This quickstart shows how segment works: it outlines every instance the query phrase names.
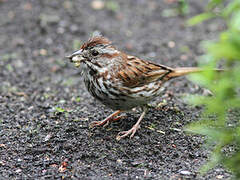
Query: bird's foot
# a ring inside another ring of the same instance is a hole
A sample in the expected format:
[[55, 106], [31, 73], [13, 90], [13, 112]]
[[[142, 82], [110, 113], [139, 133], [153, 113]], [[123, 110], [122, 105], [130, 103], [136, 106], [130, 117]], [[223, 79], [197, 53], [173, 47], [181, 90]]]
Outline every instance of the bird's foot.
[[[101, 126], [105, 127], [111, 122], [117, 121], [118, 120], [122, 118], [123, 117], [125, 116], [118, 116], [116, 115], [118, 115], [121, 111], [117, 111], [115, 112], [103, 120], [101, 121], [94, 121], [89, 124], [89, 127], [92, 128]], [[117, 116], [116, 118], [115, 116], [116, 116]]]
[[109, 125], [110, 121], [111, 122], [117, 121], [123, 118], [124, 117], [126, 116], [118, 116], [115, 118], [107, 118], [101, 121], [94, 121], [89, 124], [89, 127], [92, 128], [101, 126], [105, 127]]
[[140, 126], [140, 123], [143, 118], [147, 112], [148, 110], [147, 106], [145, 106], [144, 108], [143, 106], [143, 111], [140, 117], [136, 123], [130, 130], [126, 131], [119, 132], [116, 138], [118, 140], [120, 140], [125, 137], [129, 135], [130, 135], [130, 138], [132, 138], [136, 132], [138, 128], [139, 130]]
[[139, 124], [135, 124], [130, 130], [126, 131], [119, 132], [116, 138], [116, 140], [120, 140], [125, 137], [129, 135], [130, 135], [130, 138], [132, 138], [136, 132], [140, 127], [140, 125]]

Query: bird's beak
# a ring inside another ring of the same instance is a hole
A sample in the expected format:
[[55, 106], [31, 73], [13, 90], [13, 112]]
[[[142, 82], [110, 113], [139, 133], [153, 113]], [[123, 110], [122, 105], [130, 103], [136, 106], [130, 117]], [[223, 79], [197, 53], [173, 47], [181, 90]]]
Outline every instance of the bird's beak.
[[72, 54], [68, 56], [65, 57], [70, 59], [70, 62], [74, 63], [75, 66], [78, 67], [80, 66], [82, 60], [83, 61], [85, 59], [83, 55], [83, 51], [81, 50], [79, 50], [77, 51]]

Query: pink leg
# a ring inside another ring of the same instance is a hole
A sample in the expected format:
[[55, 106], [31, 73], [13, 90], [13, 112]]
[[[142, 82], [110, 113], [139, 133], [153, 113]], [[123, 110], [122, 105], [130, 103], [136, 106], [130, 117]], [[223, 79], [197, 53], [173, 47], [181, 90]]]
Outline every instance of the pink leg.
[[140, 117], [137, 122], [130, 130], [126, 131], [119, 132], [116, 138], [118, 140], [119, 140], [129, 135], [130, 135], [130, 138], [132, 138], [136, 132], [139, 127], [140, 127], [140, 123], [143, 118], [147, 112], [148, 108], [147, 110], [147, 107], [144, 107], [143, 111]]
[[[89, 126], [91, 127], [89, 128], [93, 128], [98, 126], [102, 126], [104, 127], [108, 125], [110, 121], [111, 122], [116, 121], [122, 118], [119, 116], [116, 115], [118, 115], [121, 111], [119, 110], [117, 111], [116, 111], [106, 118], [104, 120], [100, 121], [95, 121], [91, 122]], [[117, 116], [118, 117], [114, 118], [116, 116]]]

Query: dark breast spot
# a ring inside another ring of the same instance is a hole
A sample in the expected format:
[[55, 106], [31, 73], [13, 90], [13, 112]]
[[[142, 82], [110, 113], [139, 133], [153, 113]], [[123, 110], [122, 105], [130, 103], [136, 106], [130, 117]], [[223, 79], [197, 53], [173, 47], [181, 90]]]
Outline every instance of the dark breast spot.
[[97, 74], [97, 71], [96, 71], [92, 69], [89, 71], [89, 73], [92, 77], [93, 76]]

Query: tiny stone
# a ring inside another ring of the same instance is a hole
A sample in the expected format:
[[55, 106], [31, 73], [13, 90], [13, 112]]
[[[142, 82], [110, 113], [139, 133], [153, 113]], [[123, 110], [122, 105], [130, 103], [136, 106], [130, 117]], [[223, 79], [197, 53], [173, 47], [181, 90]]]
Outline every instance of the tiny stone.
[[14, 65], [16, 66], [14, 67], [20, 68], [24, 66], [24, 62], [23, 64], [22, 60], [18, 59], [16, 60]]
[[175, 42], [173, 41], [169, 41], [168, 43], [168, 47], [171, 48], [175, 47]]
[[45, 89], [46, 91], [50, 91], [52, 89], [50, 87], [46, 87]]
[[60, 26], [57, 30], [58, 35], [59, 34], [63, 34], [65, 31], [65, 29], [61, 27]]
[[46, 142], [47, 140], [48, 142], [51, 137], [52, 137], [51, 134], [49, 134], [45, 137], [44, 141]]
[[98, 10], [105, 8], [104, 7], [104, 2], [100, 0], [94, 0], [93, 2], [92, 0], [91, 6], [93, 9]]
[[191, 173], [192, 172], [188, 171], [182, 170], [184, 171], [180, 171], [180, 174], [185, 175], [191, 175]]
[[34, 108], [35, 107], [31, 106], [27, 109], [30, 111], [34, 109]]
[[47, 44], [49, 45], [53, 43], [53, 40], [51, 38], [47, 38], [46, 41]]
[[222, 175], [217, 175], [216, 178], [219, 179], [223, 179], [224, 176]]
[[70, 28], [71, 31], [74, 32], [78, 31], [78, 27], [75, 23], [74, 25], [71, 25]]
[[46, 118], [46, 114], [45, 116], [44, 114], [40, 116], [40, 119], [45, 119]]
[[121, 159], [117, 159], [117, 163], [122, 164], [122, 160]]
[[21, 169], [17, 169], [16, 172], [17, 173], [19, 173], [23, 171]]
[[66, 101], [63, 99], [62, 98], [59, 102], [60, 104], [64, 104]]
[[47, 50], [45, 49], [40, 49], [39, 54], [43, 56], [46, 56], [47, 54]]

